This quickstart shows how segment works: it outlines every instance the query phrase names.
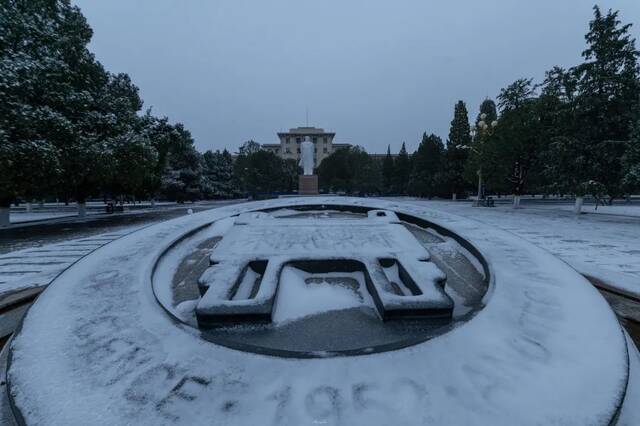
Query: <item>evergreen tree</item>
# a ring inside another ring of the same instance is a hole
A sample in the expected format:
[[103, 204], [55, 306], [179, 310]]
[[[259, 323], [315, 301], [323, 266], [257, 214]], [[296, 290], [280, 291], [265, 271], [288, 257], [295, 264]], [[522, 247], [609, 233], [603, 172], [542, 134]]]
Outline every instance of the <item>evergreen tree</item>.
[[397, 158], [394, 165], [393, 182], [394, 192], [400, 195], [405, 195], [407, 194], [409, 179], [412, 171], [410, 159], [406, 149], [405, 143], [403, 142]]
[[533, 88], [532, 79], [518, 79], [514, 83], [503, 89], [498, 97], [501, 114], [499, 125], [494, 129], [493, 137], [487, 141], [487, 149], [494, 165], [492, 169], [496, 175], [503, 177], [507, 184], [506, 190], [514, 194], [514, 206], [519, 207], [519, 197], [525, 192], [525, 186], [532, 171], [537, 162], [538, 155], [543, 149], [541, 139], [540, 122], [537, 98]]
[[590, 156], [585, 144], [574, 138], [561, 136], [554, 139], [550, 144], [549, 148], [545, 153], [546, 159], [544, 172], [548, 180], [551, 191], [560, 194], [575, 194], [580, 197], [587, 194], [587, 187], [586, 182], [590, 181]]
[[180, 122], [173, 126], [171, 142], [168, 153], [167, 167], [163, 173], [161, 191], [164, 197], [181, 202], [197, 200], [200, 196], [201, 179], [202, 175], [200, 154], [196, 150], [194, 146], [194, 142], [189, 131], [188, 132]]
[[147, 110], [145, 114], [141, 119], [141, 123], [147, 135], [155, 153], [155, 161], [147, 166], [150, 169], [144, 185], [144, 191], [151, 199], [153, 203], [160, 194], [160, 190], [162, 185], [162, 179], [168, 164], [169, 153], [172, 143], [177, 137], [174, 132], [174, 128], [169, 123], [167, 117], [162, 118], [158, 118], [151, 115], [151, 111]]
[[466, 188], [469, 186], [465, 177], [464, 168], [468, 158], [468, 148], [471, 144], [470, 126], [466, 106], [463, 101], [458, 101], [454, 109], [454, 117], [452, 121], [447, 142], [446, 153], [447, 177], [449, 188], [452, 194], [463, 194]]
[[629, 140], [640, 89], [638, 61], [639, 53], [635, 46], [635, 41], [629, 34], [631, 24], [622, 25], [618, 17], [618, 12], [609, 11], [604, 15], [596, 5], [594, 11], [594, 19], [590, 22], [589, 31], [585, 37], [588, 45], [583, 54], [586, 62], [577, 67], [580, 76], [577, 101], [578, 107], [579, 139], [590, 146], [591, 159], [590, 164], [592, 168], [591, 178], [604, 186], [611, 199], [622, 194], [622, 157], [624, 153], [624, 142]]
[[[583, 53], [586, 62], [565, 73], [548, 74], [543, 95], [557, 94], [559, 108], [555, 123], [558, 131], [545, 158], [547, 174], [555, 177], [551, 185], [566, 187], [568, 183], [573, 189], [566, 190], [579, 196], [590, 193], [595, 196], [605, 191], [611, 199], [622, 194], [624, 179], [623, 156], [631, 135], [631, 126], [638, 103], [639, 84], [638, 53], [635, 47], [635, 40], [628, 35], [631, 24], [622, 25], [618, 18], [618, 12], [609, 11], [605, 14], [596, 6], [594, 10], [594, 19], [590, 22], [589, 31], [586, 36], [587, 48]], [[561, 160], [561, 153], [571, 153], [578, 158], [571, 163]], [[579, 211], [578, 199], [575, 211]], [[580, 164], [579, 168], [574, 167], [576, 162]], [[561, 148], [560, 143], [567, 143]]]
[[391, 157], [390, 145], [388, 145], [387, 153], [383, 161], [382, 169], [383, 187], [383, 191], [388, 194], [392, 192], [393, 190], [394, 161], [392, 155]]
[[420, 144], [413, 156], [413, 169], [410, 182], [411, 192], [417, 196], [430, 198], [448, 192], [444, 185], [444, 145], [439, 137], [433, 134], [428, 136], [424, 133]]
[[352, 187], [353, 192], [360, 196], [378, 194], [381, 192], [382, 184], [382, 168], [380, 163], [376, 161], [362, 148], [357, 147], [353, 151], [353, 157], [352, 164], [354, 165], [353, 188]]
[[355, 147], [346, 147], [333, 152], [322, 161], [317, 170], [319, 178], [319, 184], [322, 189], [331, 192], [338, 192], [343, 191], [351, 194], [353, 188], [353, 184], [354, 168], [352, 164], [353, 158], [353, 151]]
[[577, 134], [576, 109], [577, 86], [579, 76], [575, 69], [566, 70], [560, 67], [555, 67], [546, 73], [545, 79], [541, 86], [541, 93], [537, 100], [537, 109], [540, 122], [541, 138], [546, 141], [550, 141], [557, 137], [570, 137]]
[[608, 11], [604, 16], [598, 6], [594, 6], [594, 18], [589, 25], [589, 31], [586, 35], [587, 48], [583, 53], [584, 63], [576, 67], [580, 78], [578, 84], [578, 108], [580, 121], [581, 139], [588, 143], [610, 140], [623, 141], [628, 140], [640, 91], [638, 60], [639, 53], [635, 46], [635, 40], [630, 35], [631, 24], [622, 25], [618, 17], [618, 12]]
[[204, 198], [211, 199], [218, 199], [231, 198], [235, 196], [236, 190], [234, 185], [233, 166], [233, 160], [226, 148], [223, 152], [217, 151], [207, 151], [202, 155], [203, 183], [202, 191]]
[[256, 142], [252, 140], [249, 140], [242, 145], [239, 150], [239, 154], [242, 155], [248, 155], [256, 153], [260, 151], [261, 149], [261, 145]]
[[[77, 8], [70, 5], [69, 1], [34, 0], [29, 2], [0, 1], [0, 100], [0, 131], [4, 136], [3, 146], [0, 152], [0, 162], [3, 166], [0, 190], [0, 208], [9, 206], [10, 200], [18, 195], [32, 196], [51, 189], [57, 177], [64, 175], [60, 169], [61, 147], [66, 141], [78, 138], [77, 128], [83, 105], [90, 101], [90, 94], [85, 89], [93, 83], [92, 63], [87, 57], [85, 47], [91, 35], [91, 31]], [[85, 71], [86, 82], [77, 81], [78, 71]]]
[[109, 139], [108, 144], [108, 154], [105, 159], [108, 163], [106, 192], [122, 200], [128, 195], [143, 197], [147, 194], [145, 186], [149, 179], [152, 172], [151, 164], [155, 163], [157, 154], [146, 134], [140, 133], [133, 130]]
[[382, 168], [379, 162], [374, 160], [364, 149], [358, 146], [355, 146], [337, 150], [324, 159], [318, 168], [318, 172], [321, 188], [326, 191], [343, 192], [360, 195], [381, 193], [382, 184]]
[[102, 88], [102, 92], [98, 100], [99, 116], [97, 115], [93, 130], [104, 138], [107, 151], [104, 156], [106, 164], [105, 171], [105, 191], [115, 197], [123, 198], [128, 195], [144, 197], [146, 190], [146, 184], [149, 180], [153, 172], [153, 166], [157, 160], [157, 153], [149, 137], [149, 130], [146, 125], [146, 120], [142, 119], [137, 115], [143, 105], [138, 89], [131, 81], [128, 75], [124, 74], [113, 75], [109, 74], [107, 84]]
[[294, 159], [289, 158], [284, 160], [283, 165], [284, 183], [283, 190], [290, 193], [298, 190], [299, 180], [299, 167], [298, 162]]
[[[3, 213], [0, 222], [6, 223], [8, 203], [16, 197], [31, 198], [55, 195], [78, 202], [82, 214], [85, 198], [103, 193], [109, 193], [117, 196], [155, 194], [160, 186], [170, 160], [175, 164], [176, 144], [185, 138], [184, 129], [171, 127], [166, 120], [155, 119], [148, 113], [142, 117], [137, 115], [143, 105], [137, 89], [126, 74], [109, 74], [86, 48], [93, 33], [78, 7], [72, 6], [70, 0], [34, 0], [30, 1], [0, 1], [0, 100], [0, 168], [0, 209]], [[193, 198], [193, 183], [199, 181], [196, 150], [190, 147], [192, 176], [184, 168], [175, 176], [187, 190], [187, 198]]]
[[640, 119], [638, 119], [635, 124], [622, 161], [623, 167], [623, 179], [622, 179], [625, 190], [630, 194], [640, 190]]
[[[287, 178], [288, 174], [285, 168], [287, 163], [272, 152], [260, 149], [256, 151], [249, 150], [241, 148], [240, 153], [235, 162], [234, 169], [234, 173], [241, 189], [255, 198], [267, 194], [271, 194], [275, 192], [287, 190], [290, 184]], [[253, 141], [244, 145], [251, 146]]]

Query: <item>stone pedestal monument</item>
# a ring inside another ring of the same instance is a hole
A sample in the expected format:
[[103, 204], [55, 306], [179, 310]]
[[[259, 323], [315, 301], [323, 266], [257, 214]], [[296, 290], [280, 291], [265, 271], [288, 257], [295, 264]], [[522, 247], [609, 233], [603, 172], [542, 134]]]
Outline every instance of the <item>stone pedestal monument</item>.
[[314, 162], [314, 145], [307, 136], [301, 144], [301, 148], [300, 165], [303, 169], [303, 175], [299, 175], [299, 184], [298, 195], [316, 195], [319, 193], [318, 188], [318, 176], [313, 174]]

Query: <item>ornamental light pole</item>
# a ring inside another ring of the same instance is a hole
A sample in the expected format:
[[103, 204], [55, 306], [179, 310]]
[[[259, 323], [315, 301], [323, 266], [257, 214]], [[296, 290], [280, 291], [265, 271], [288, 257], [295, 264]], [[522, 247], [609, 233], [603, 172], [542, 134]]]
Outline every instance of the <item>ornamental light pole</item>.
[[473, 140], [477, 140], [477, 147], [470, 145], [459, 145], [458, 148], [469, 149], [479, 157], [479, 165], [477, 173], [478, 177], [478, 188], [477, 199], [473, 206], [479, 206], [483, 205], [482, 200], [484, 200], [484, 192], [482, 189], [482, 176], [483, 156], [484, 152], [483, 145], [486, 139], [490, 134], [491, 131], [497, 126], [498, 122], [496, 119], [489, 124], [486, 123], [487, 115], [485, 112], [480, 115], [480, 120], [477, 125], [471, 127], [471, 135]]

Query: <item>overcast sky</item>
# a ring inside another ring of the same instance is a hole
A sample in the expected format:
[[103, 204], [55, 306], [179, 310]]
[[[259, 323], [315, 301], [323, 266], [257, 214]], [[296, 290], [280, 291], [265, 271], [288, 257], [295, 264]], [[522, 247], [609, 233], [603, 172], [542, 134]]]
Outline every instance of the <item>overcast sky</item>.
[[[191, 130], [199, 150], [226, 148], [235, 151], [244, 140], [253, 139], [261, 143], [277, 143], [276, 132], [306, 124], [305, 109], [309, 109], [309, 125], [336, 131], [336, 141], [362, 145], [370, 152], [384, 152], [388, 143], [395, 152], [405, 140], [409, 150], [415, 149], [424, 130], [446, 139], [456, 100], [466, 101], [473, 121], [480, 102], [487, 96], [495, 98], [501, 88], [520, 77], [532, 77], [539, 81], [552, 65], [571, 66], [579, 62], [594, 3], [584, 0], [397, 0], [328, 0], [316, 1], [294, 0], [76, 0], [95, 32], [90, 48], [110, 72], [127, 72], [139, 87], [146, 107], [152, 106], [154, 113], [183, 123]], [[603, 8], [619, 9], [623, 23], [634, 23], [633, 36], [640, 36], [640, 0], [613, 0], [600, 3]]]

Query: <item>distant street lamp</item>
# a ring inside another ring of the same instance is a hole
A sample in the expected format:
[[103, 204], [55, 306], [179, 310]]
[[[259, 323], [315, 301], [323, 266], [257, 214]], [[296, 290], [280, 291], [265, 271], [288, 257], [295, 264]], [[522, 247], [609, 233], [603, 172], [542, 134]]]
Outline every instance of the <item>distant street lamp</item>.
[[477, 199], [473, 206], [481, 206], [482, 204], [481, 200], [484, 200], [483, 180], [482, 176], [483, 150], [483, 145], [487, 137], [494, 128], [498, 125], [498, 121], [496, 119], [489, 124], [486, 123], [487, 114], [483, 113], [480, 116], [480, 121], [478, 121], [477, 126], [471, 126], [471, 133], [472, 139], [477, 141], [477, 147], [470, 145], [459, 145], [458, 148], [469, 149], [480, 157], [479, 166], [477, 173], [478, 177], [478, 188]]

